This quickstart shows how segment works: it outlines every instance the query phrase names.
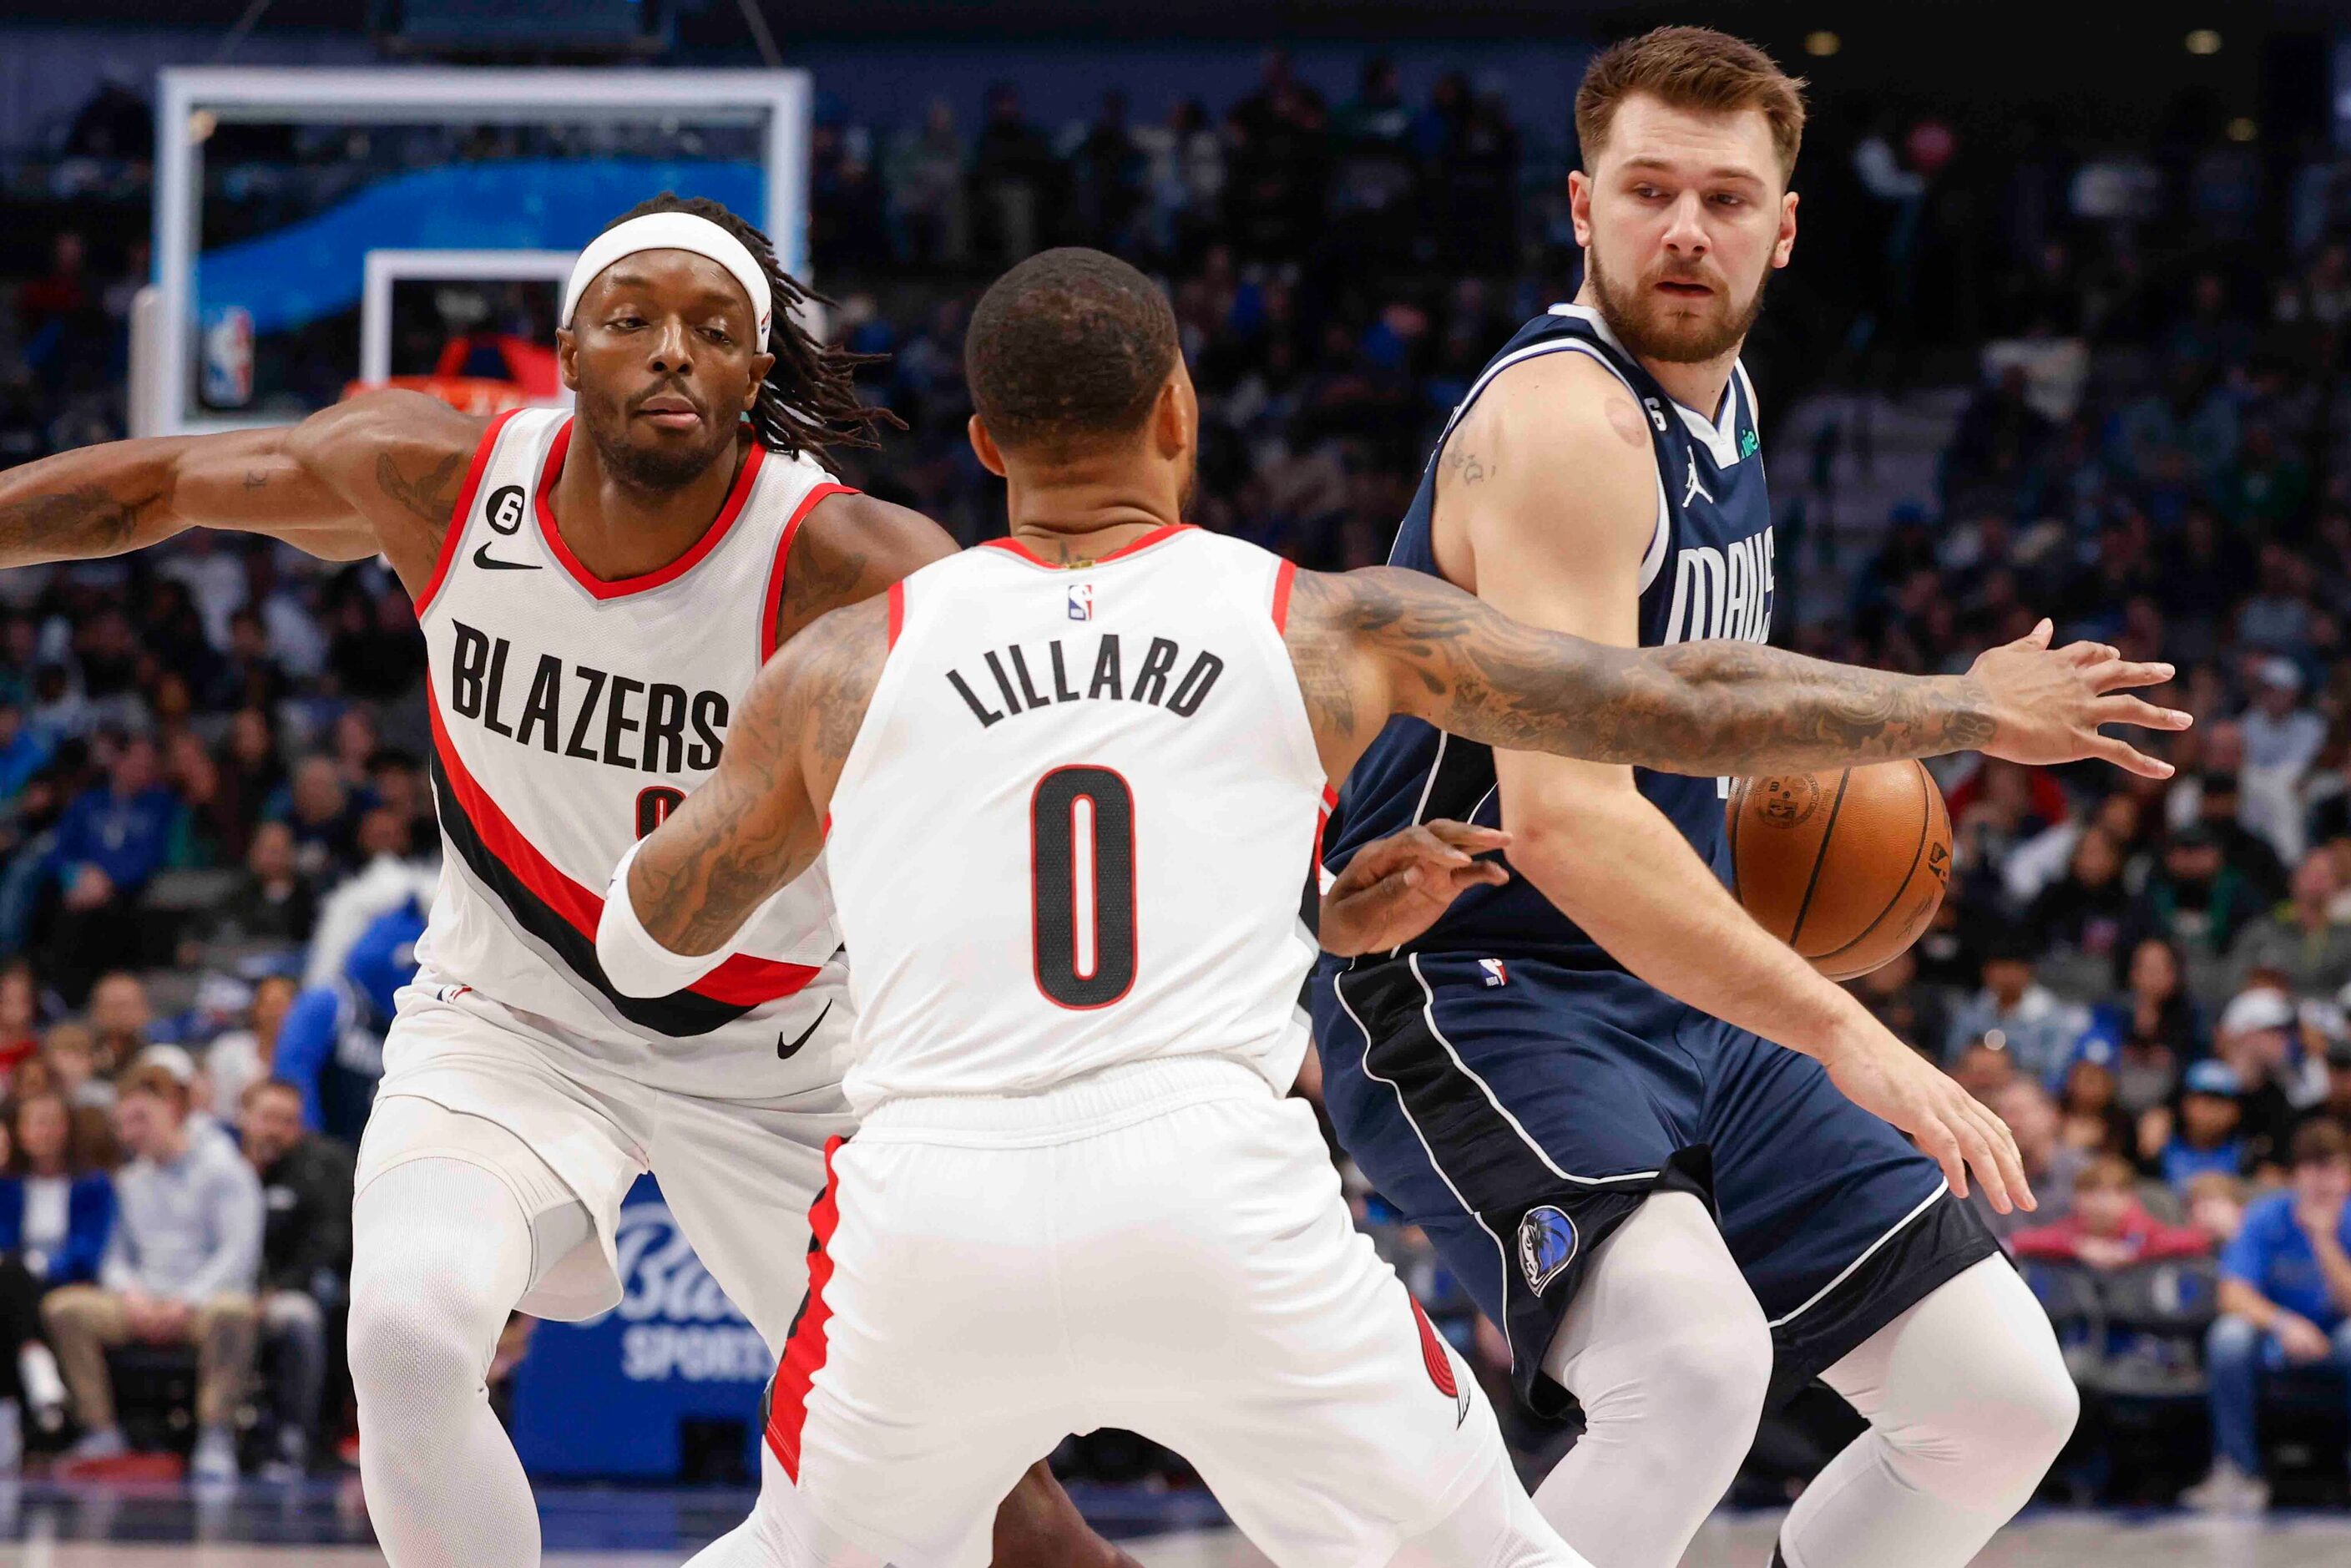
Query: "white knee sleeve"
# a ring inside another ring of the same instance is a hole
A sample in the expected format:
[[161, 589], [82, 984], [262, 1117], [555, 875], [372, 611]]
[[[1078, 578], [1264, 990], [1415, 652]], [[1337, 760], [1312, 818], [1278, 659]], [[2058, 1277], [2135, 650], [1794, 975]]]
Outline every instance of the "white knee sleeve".
[[1587, 1417], [1586, 1433], [1534, 1494], [1541, 1511], [1573, 1547], [1604, 1568], [1672, 1568], [1730, 1481], [1751, 1445], [1771, 1373], [1773, 1352], [1767, 1322], [1702, 1202], [1686, 1193], [1655, 1195], [1603, 1245], [1546, 1357], [1544, 1370], [1576, 1396]]
[[[408, 1160], [379, 1174], [361, 1190], [354, 1205], [354, 1260], [349, 1349], [360, 1419], [362, 1480], [381, 1543], [393, 1568], [535, 1568], [538, 1559], [538, 1520], [519, 1462], [487, 1404], [484, 1379], [507, 1318], [530, 1282], [535, 1247], [531, 1219], [507, 1183], [484, 1166], [452, 1157]], [[551, 1242], [585, 1234], [586, 1212], [576, 1202], [541, 1217]]]
[[1829, 1464], [1792, 1509], [1782, 1539], [1790, 1568], [1855, 1568], [1895, 1562], [1911, 1568], [1960, 1568], [2027, 1500], [2074, 1430], [2080, 1404], [2048, 1319], [2005, 1259], [1985, 1260], [1938, 1289], [1825, 1372], [1823, 1377], [1871, 1422], [1871, 1429]]

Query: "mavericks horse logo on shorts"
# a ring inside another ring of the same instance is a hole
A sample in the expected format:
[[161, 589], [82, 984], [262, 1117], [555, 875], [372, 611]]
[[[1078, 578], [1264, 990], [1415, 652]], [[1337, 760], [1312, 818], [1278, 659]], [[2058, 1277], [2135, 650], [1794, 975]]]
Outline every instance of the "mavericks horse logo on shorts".
[[1558, 1207], [1546, 1205], [1529, 1210], [1520, 1221], [1517, 1240], [1520, 1264], [1531, 1289], [1539, 1294], [1571, 1265], [1578, 1250], [1579, 1236], [1572, 1218]]

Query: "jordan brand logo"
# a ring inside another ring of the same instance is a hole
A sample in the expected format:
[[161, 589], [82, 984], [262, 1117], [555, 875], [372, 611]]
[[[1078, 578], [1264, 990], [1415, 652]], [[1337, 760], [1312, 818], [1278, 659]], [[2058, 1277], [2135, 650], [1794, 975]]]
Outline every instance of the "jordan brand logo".
[[1715, 498], [1704, 487], [1696, 470], [1694, 455], [1688, 460], [1687, 481], [1682, 505], [1687, 507], [1694, 497], [1703, 497], [1710, 504], [1714, 504]]

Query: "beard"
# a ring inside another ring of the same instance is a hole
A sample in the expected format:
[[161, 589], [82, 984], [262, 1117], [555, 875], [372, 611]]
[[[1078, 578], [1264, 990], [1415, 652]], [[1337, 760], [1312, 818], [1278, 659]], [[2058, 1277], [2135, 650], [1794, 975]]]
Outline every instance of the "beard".
[[[1661, 266], [1628, 290], [1622, 290], [1604, 267], [1596, 245], [1586, 251], [1587, 276], [1603, 320], [1634, 357], [1666, 363], [1700, 363], [1733, 353], [1760, 317], [1771, 272], [1768, 266], [1758, 278], [1752, 295], [1743, 307], [1721, 308], [1726, 297], [1720, 291], [1708, 297], [1703, 305], [1717, 315], [1677, 315], [1670, 309], [1667, 298], [1655, 293], [1654, 284], [1669, 279], [1698, 278], [1690, 270]], [[1724, 281], [1719, 275], [1704, 279], [1719, 287]]]
[[630, 411], [613, 402], [578, 398], [579, 423], [585, 428], [605, 471], [629, 488], [661, 495], [679, 489], [701, 476], [732, 452], [736, 433], [733, 423], [705, 415], [703, 439], [692, 444], [643, 444], [633, 441]]

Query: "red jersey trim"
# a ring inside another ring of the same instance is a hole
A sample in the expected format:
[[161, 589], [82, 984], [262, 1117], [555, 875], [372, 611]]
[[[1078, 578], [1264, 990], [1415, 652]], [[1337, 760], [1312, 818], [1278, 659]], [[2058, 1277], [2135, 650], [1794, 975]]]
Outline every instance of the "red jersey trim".
[[517, 410], [508, 410], [495, 416], [478, 443], [452, 513], [431, 577], [413, 608], [420, 622], [440, 591], [456, 558], [466, 524], [494, 449], [505, 426]]
[[905, 609], [904, 580], [892, 582], [887, 591], [887, 614], [885, 651], [893, 649], [903, 632]]
[[1278, 570], [1271, 604], [1271, 618], [1277, 632], [1286, 632], [1286, 624], [1296, 569], [1294, 562], [1283, 559]]
[[816, 485], [794, 509], [782, 532], [765, 590], [760, 633], [760, 663], [775, 654], [780, 643], [780, 597], [788, 570], [788, 562], [800, 526], [818, 502], [831, 495], [860, 493], [852, 486], [834, 482], [825, 482]]
[[[1178, 523], [1164, 525], [1113, 551], [1083, 563], [1088, 566], [1101, 565], [1139, 553], [1183, 532], [1191, 531], [1196, 526]], [[1039, 567], [1056, 571], [1071, 570], [1075, 567], [1045, 560], [1015, 538], [1005, 537], [983, 541], [983, 547], [1001, 549]]]
[[748, 498], [767, 455], [765, 448], [754, 442], [719, 513], [699, 539], [674, 561], [648, 574], [609, 581], [597, 578], [583, 566], [564, 541], [548, 499], [561, 473], [575, 422], [568, 419], [556, 434], [546, 455], [533, 497], [541, 534], [551, 553], [577, 582], [599, 601], [609, 601], [667, 585], [691, 570], [711, 553], [729, 532]]
[[[567, 875], [533, 845], [465, 768], [445, 727], [437, 696], [428, 679], [428, 704], [433, 742], [454, 801], [484, 849], [521, 883], [525, 890], [585, 938], [591, 952], [604, 904], [601, 896]], [[738, 954], [730, 956], [686, 990], [709, 1000], [747, 1009], [797, 993], [820, 971], [817, 967]]]
[[830, 1249], [840, 1220], [836, 1156], [846, 1140], [837, 1136], [828, 1141], [824, 1153], [826, 1179], [810, 1214], [811, 1242], [808, 1255], [809, 1293], [793, 1322], [770, 1389], [765, 1435], [767, 1444], [795, 1484], [799, 1480], [802, 1438], [813, 1378], [827, 1360], [831, 1308], [824, 1296], [835, 1270]]

